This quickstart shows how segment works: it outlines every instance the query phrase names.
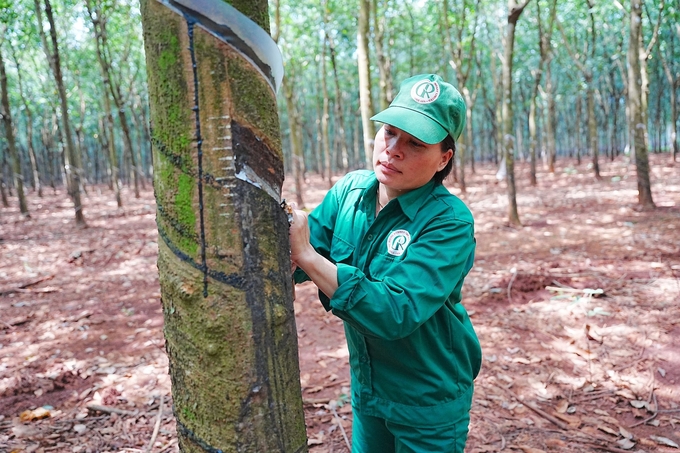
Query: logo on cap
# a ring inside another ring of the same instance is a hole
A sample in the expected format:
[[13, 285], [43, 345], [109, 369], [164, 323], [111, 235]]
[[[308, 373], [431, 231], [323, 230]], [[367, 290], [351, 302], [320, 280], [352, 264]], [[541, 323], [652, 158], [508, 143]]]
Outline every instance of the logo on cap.
[[440, 93], [440, 89], [439, 85], [436, 81], [424, 80], [423, 81], [416, 83], [412, 88], [410, 93], [413, 100], [421, 104], [428, 104], [433, 102], [439, 97]]
[[387, 245], [388, 253], [394, 256], [400, 256], [404, 254], [411, 240], [411, 237], [409, 231], [399, 229], [392, 232], [388, 237], [387, 241]]

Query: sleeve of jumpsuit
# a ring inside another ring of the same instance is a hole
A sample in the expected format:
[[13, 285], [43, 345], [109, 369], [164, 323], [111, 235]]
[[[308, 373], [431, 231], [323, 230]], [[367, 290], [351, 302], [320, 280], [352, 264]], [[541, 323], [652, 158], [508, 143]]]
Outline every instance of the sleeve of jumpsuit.
[[431, 317], [447, 302], [454, 291], [459, 292], [464, 278], [472, 266], [475, 246], [473, 223], [450, 218], [444, 219], [435, 218], [426, 226], [409, 246], [401, 262], [391, 266], [380, 280], [371, 280], [358, 268], [341, 263], [337, 265], [338, 289], [330, 300], [329, 306], [335, 314], [367, 337], [395, 340], [408, 336]]

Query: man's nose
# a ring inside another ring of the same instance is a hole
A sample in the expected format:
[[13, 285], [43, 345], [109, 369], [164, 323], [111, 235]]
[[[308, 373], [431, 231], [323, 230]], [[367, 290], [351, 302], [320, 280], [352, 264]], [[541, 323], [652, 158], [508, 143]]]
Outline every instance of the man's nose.
[[401, 150], [401, 146], [398, 139], [394, 139], [390, 140], [387, 144], [386, 150], [389, 155], [395, 158], [400, 158], [402, 155]]

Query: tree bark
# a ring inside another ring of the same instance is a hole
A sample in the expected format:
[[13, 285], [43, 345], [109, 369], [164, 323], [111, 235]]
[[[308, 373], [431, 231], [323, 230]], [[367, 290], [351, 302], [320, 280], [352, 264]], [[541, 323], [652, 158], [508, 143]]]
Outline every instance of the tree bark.
[[0, 95], [1, 99], [0, 106], [0, 117], [4, 125], [5, 133], [14, 176], [14, 183], [16, 190], [21, 214], [26, 218], [30, 218], [30, 215], [24, 190], [21, 155], [17, 148], [13, 129], [13, 125], [9, 102], [7, 78], [4, 59], [0, 48]]
[[[337, 68], [335, 43], [331, 33], [327, 30], [329, 20], [326, 1], [324, 0], [323, 3], [325, 17], [324, 22], [326, 28], [325, 32], [326, 38], [328, 42], [331, 65], [333, 73], [334, 86], [335, 90], [335, 115], [336, 131], [335, 135], [336, 139], [336, 152], [341, 152], [342, 170], [347, 169], [349, 165], [349, 152], [347, 144], [348, 139], [345, 130], [345, 118], [343, 104], [343, 94], [340, 88], [340, 80]], [[330, 178], [328, 183], [332, 183], [332, 178]]]
[[[279, 205], [283, 174], [283, 159], [275, 94], [266, 80], [240, 52], [204, 29], [200, 17], [180, 15], [156, 0], [142, 0], [141, 7], [147, 63], [159, 247], [158, 263], [164, 316], [164, 331], [169, 359], [174, 406], [180, 449], [185, 452], [305, 452], [307, 448], [299, 376], [297, 338], [293, 308], [287, 218]], [[268, 8], [266, 0], [232, 2], [236, 8], [254, 20], [262, 29], [268, 29]]]
[[302, 184], [304, 163], [304, 159], [302, 137], [302, 128], [300, 123], [299, 116], [293, 97], [292, 74], [288, 73], [284, 79], [283, 84], [284, 95], [286, 102], [290, 135], [291, 154], [293, 179], [295, 187], [296, 202], [299, 210], [304, 208], [304, 199], [302, 193]]
[[17, 77], [19, 92], [24, 109], [24, 113], [26, 117], [26, 131], [28, 152], [30, 161], [33, 178], [33, 190], [37, 191], [38, 197], [42, 197], [42, 186], [40, 178], [40, 172], [38, 162], [33, 144], [33, 115], [27, 100], [24, 94], [20, 62], [16, 54], [13, 45], [11, 48], [14, 62], [17, 69]]
[[[379, 72], [379, 107], [381, 111], [387, 108], [392, 101], [393, 91], [393, 85], [390, 71], [392, 67], [388, 52], [389, 46], [386, 48], [384, 45], [385, 33], [386, 11], [382, 14], [378, 15], [378, 4], [379, 0], [372, 0], [372, 13], [374, 24], [374, 42], [376, 53], [376, 59]], [[385, 1], [385, 9], [389, 6]]]
[[373, 168], [372, 158], [373, 152], [373, 147], [372, 143], [376, 132], [370, 118], [374, 111], [371, 93], [371, 84], [368, 40], [369, 40], [370, 4], [371, 0], [359, 0], [360, 9], [359, 13], [357, 39], [357, 51], [360, 93], [360, 107], [362, 124], [365, 161], [365, 168], [369, 169]]
[[[86, 0], [87, 8], [94, 26], [98, 57], [102, 71], [105, 86], [113, 99], [116, 109], [123, 137], [123, 144], [124, 148], [123, 155], [128, 157], [130, 163], [134, 189], [135, 198], [140, 198], [140, 193], [139, 187], [140, 171], [132, 142], [130, 129], [128, 123], [125, 106], [121, 89], [121, 82], [114, 79], [111, 69], [111, 61], [109, 60], [108, 39], [106, 26], [107, 19], [98, 0]], [[120, 195], [120, 189], [118, 187], [117, 198], [117, 202]], [[104, 101], [109, 104], [108, 97], [106, 94], [107, 100]], [[113, 139], [110, 143], [114, 144]], [[119, 206], [122, 206], [122, 200]]]
[[522, 12], [530, 0], [521, 5], [517, 5], [513, 0], [509, 0], [508, 7], [508, 14], [506, 30], [503, 67], [503, 86], [502, 121], [502, 144], [504, 152], [506, 171], [506, 177], [508, 197], [508, 221], [511, 226], [521, 226], [517, 208], [515, 178], [514, 180], [514, 144], [515, 138], [513, 132], [513, 118], [512, 95], [513, 91], [512, 80], [513, 59], [516, 24]]
[[82, 227], [86, 227], [84, 214], [80, 196], [81, 176], [82, 169], [80, 156], [77, 154], [72, 135], [70, 122], [67, 96], [63, 81], [57, 34], [50, 0], [44, 0], [46, 17], [50, 25], [50, 35], [51, 45], [47, 40], [43, 25], [41, 0], [34, 0], [41, 39], [43, 44], [44, 51], [50, 64], [53, 76], [55, 80], [60, 101], [61, 114], [63, 134], [66, 148], [64, 169], [66, 174], [68, 189], [74, 204], [76, 224]]
[[674, 77], [666, 60], [662, 58], [664, 67], [664, 71], [670, 87], [669, 93], [670, 113], [670, 122], [671, 156], [671, 160], [675, 163], [678, 153], [678, 133], [677, 129], [678, 113], [676, 102], [676, 91], [680, 83], [680, 78]]
[[322, 48], [321, 57], [321, 79], [323, 103], [322, 107], [321, 124], [321, 143], [323, 152], [324, 171], [321, 176], [327, 178], [329, 189], [332, 185], [331, 164], [331, 155], [329, 135], [329, 120], [330, 116], [329, 109], [329, 100], [327, 83], [326, 48], [326, 38], [325, 34], [321, 41]]
[[630, 117], [630, 128], [633, 138], [635, 150], [635, 159], [637, 172], [638, 202], [645, 209], [654, 209], [655, 207], [652, 197], [649, 173], [649, 164], [645, 138], [646, 132], [646, 125], [643, 121], [642, 110], [642, 83], [639, 42], [641, 29], [641, 0], [631, 0], [628, 55], [627, 61], [628, 69], [628, 94]]

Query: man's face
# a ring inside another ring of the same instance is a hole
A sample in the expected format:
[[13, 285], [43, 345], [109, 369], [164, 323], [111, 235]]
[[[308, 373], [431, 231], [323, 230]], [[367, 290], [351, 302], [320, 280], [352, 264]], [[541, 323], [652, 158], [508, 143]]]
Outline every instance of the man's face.
[[385, 124], [376, 135], [374, 144], [373, 161], [374, 168], [377, 179], [388, 189], [393, 191], [395, 196], [423, 186], [431, 180], [435, 173], [443, 169], [447, 164], [453, 153], [452, 149], [442, 152], [440, 143], [432, 145], [424, 143], [401, 129]]

